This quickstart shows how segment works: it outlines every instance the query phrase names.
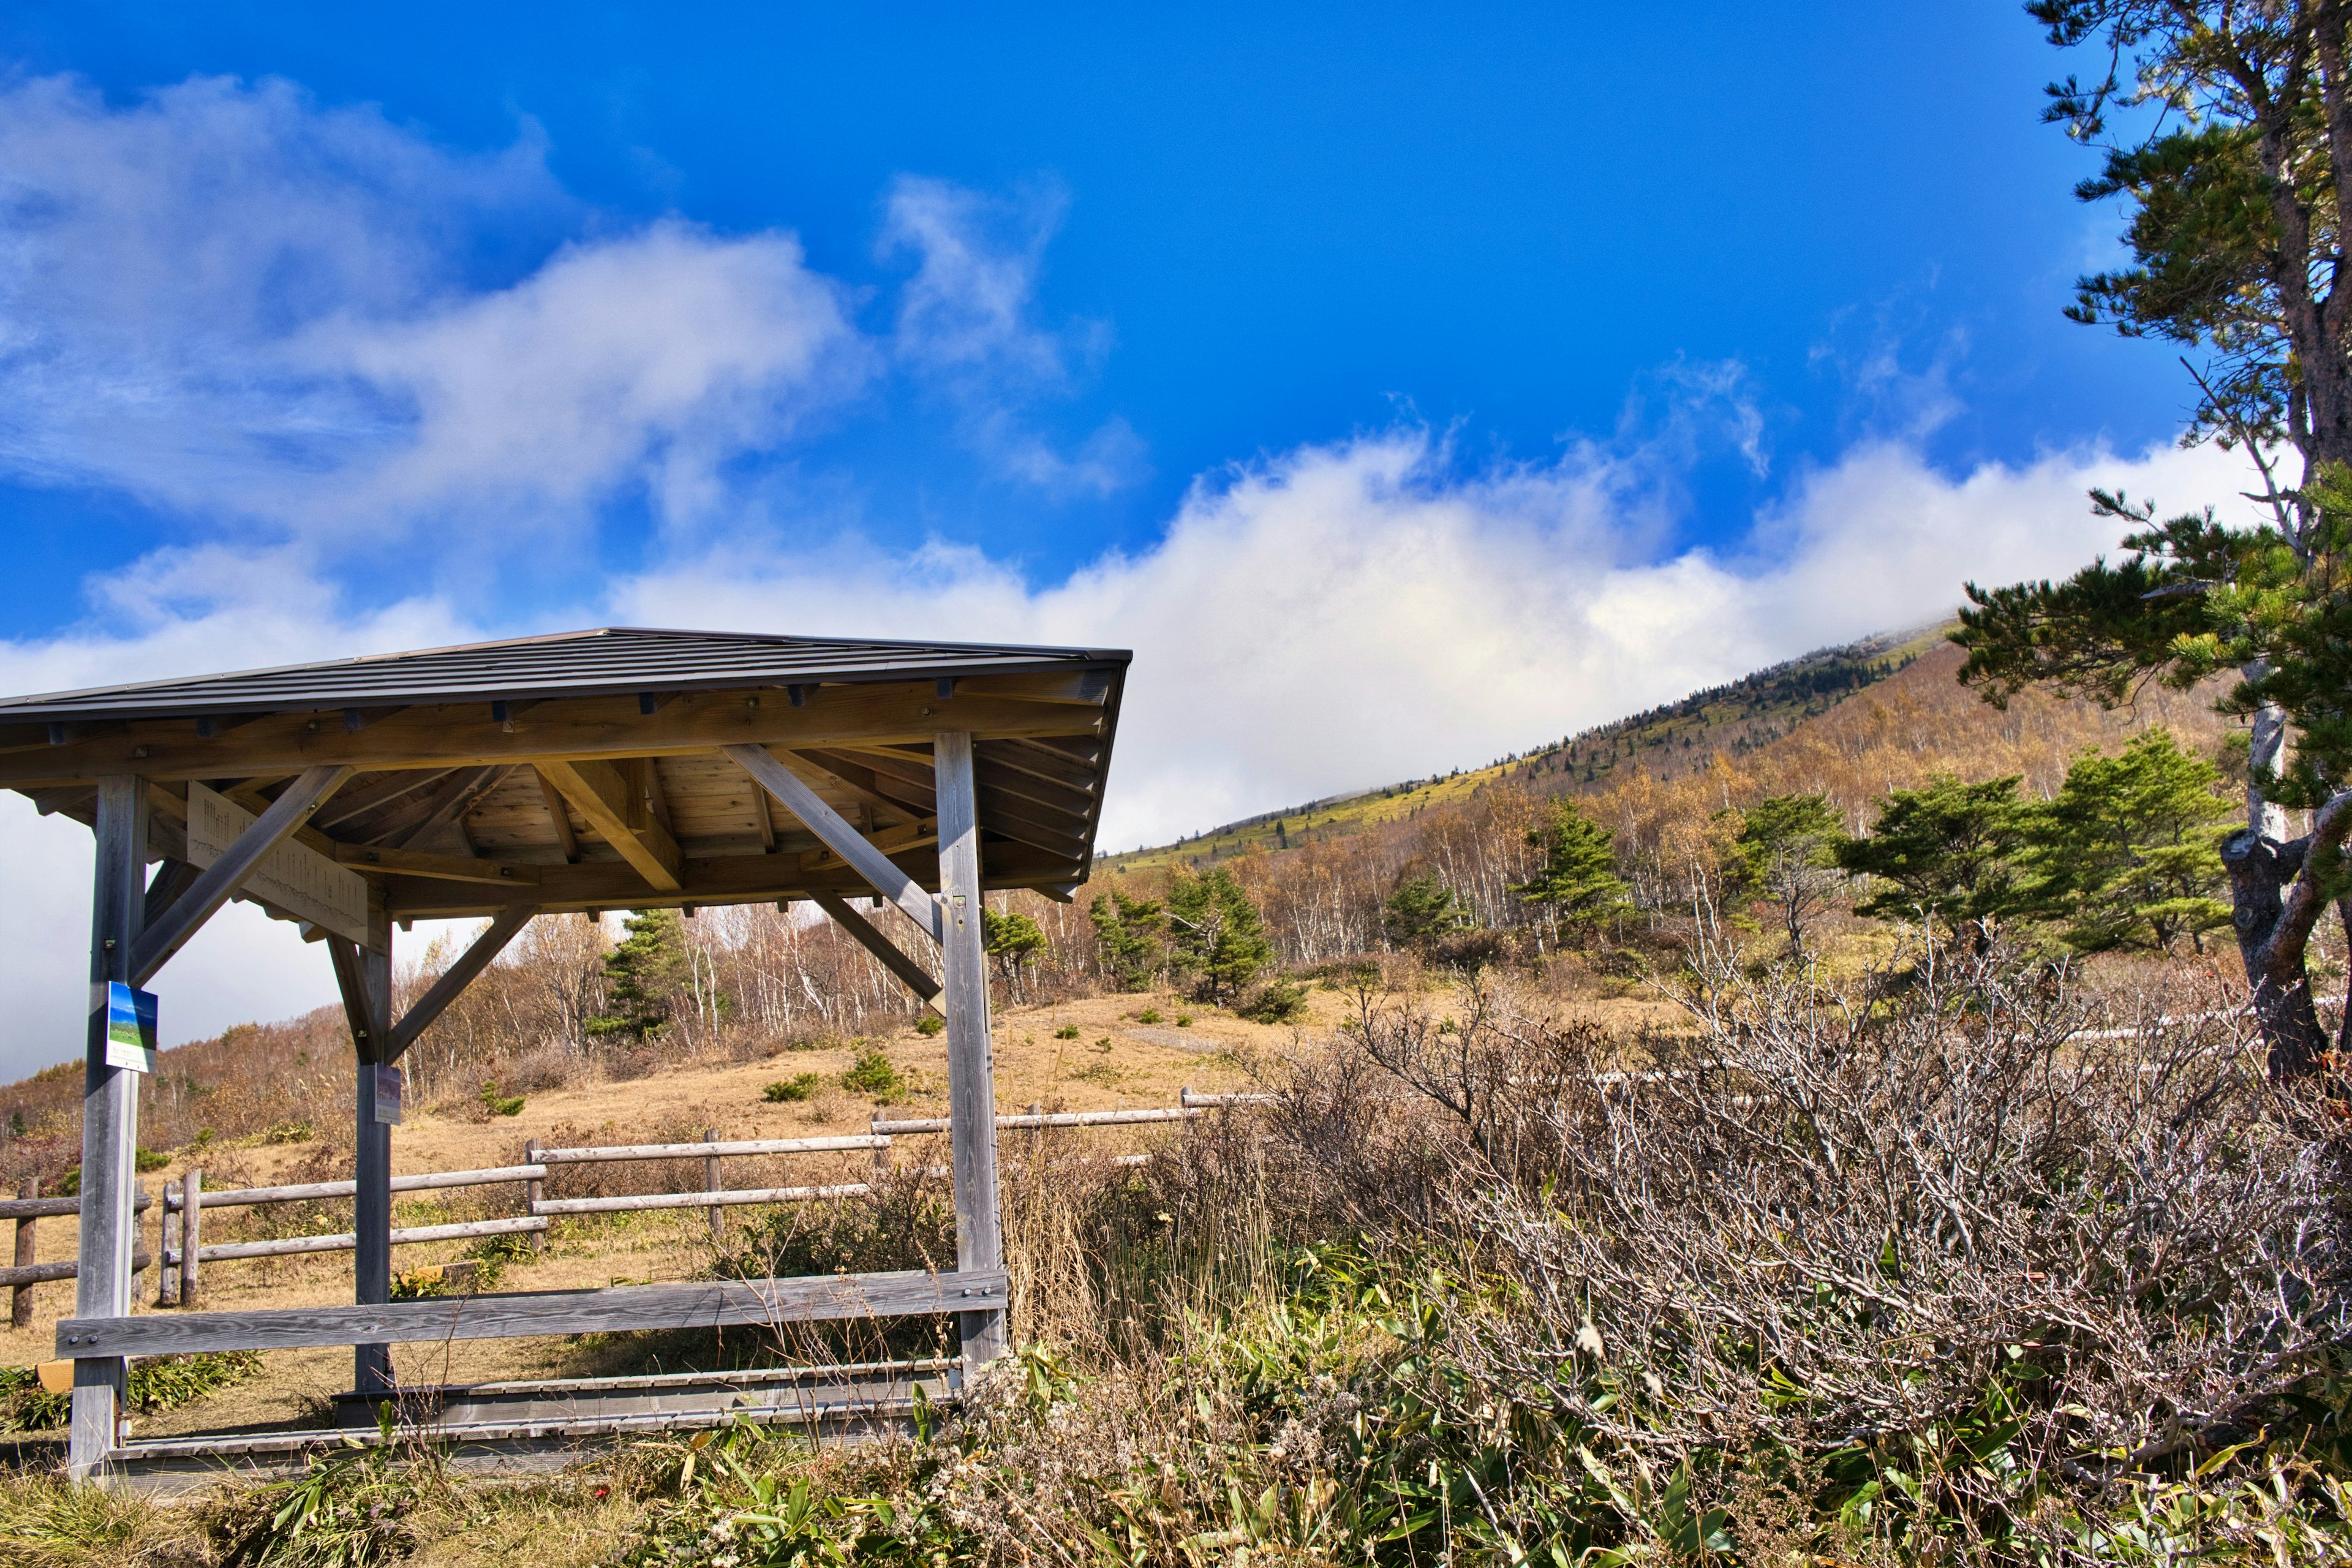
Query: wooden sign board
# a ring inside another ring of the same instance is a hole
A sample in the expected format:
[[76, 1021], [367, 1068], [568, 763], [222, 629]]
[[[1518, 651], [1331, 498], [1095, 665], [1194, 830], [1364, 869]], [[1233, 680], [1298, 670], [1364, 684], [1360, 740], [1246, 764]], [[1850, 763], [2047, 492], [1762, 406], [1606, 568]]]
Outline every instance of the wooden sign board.
[[[369, 942], [368, 889], [363, 878], [289, 837], [272, 848], [245, 880], [239, 891], [288, 914], [362, 944]], [[254, 816], [197, 781], [188, 784], [187, 858], [199, 868], [211, 867], [255, 820]]]

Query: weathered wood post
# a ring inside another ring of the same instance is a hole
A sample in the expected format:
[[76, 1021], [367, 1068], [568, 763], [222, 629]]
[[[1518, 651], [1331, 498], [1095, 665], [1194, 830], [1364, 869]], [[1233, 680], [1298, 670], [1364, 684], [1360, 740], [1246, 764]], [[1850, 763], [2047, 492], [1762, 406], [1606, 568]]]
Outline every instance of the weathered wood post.
[[182, 1184], [175, 1181], [167, 1181], [164, 1184], [160, 1210], [156, 1270], [158, 1289], [155, 1303], [159, 1308], [174, 1304], [173, 1284], [175, 1266], [177, 1227], [174, 1220], [182, 1200]]
[[[934, 763], [940, 876], [942, 974], [947, 1023], [958, 1270], [997, 1270], [1002, 1265], [992, 1041], [982, 915], [982, 901], [972, 738], [967, 731], [935, 734]], [[966, 1375], [1003, 1356], [1008, 1346], [1004, 1303], [1000, 1300], [988, 1307], [959, 1315]]]
[[[37, 1219], [27, 1215], [16, 1220], [13, 1261], [17, 1268], [30, 1268], [37, 1260], [35, 1226]], [[22, 1329], [30, 1325], [33, 1313], [32, 1286], [19, 1285], [12, 1289], [10, 1312], [12, 1326]], [[27, 1201], [38, 1196], [38, 1181], [28, 1179], [20, 1184], [19, 1196]]]
[[[125, 1317], [131, 1308], [138, 1073], [108, 1063], [106, 984], [132, 981], [132, 947], [142, 926], [148, 810], [147, 782], [135, 774], [103, 775], [98, 782], [95, 819], [96, 861], [90, 972], [93, 999], [86, 1041], [76, 1315], [82, 1318]], [[127, 1363], [118, 1355], [75, 1359], [68, 1464], [68, 1476], [79, 1480], [100, 1474], [116, 1441]]]
[[183, 1206], [180, 1230], [182, 1258], [179, 1276], [178, 1305], [187, 1310], [197, 1305], [200, 1287], [200, 1259], [203, 1178], [201, 1168], [191, 1168], [182, 1183]]
[[[536, 1216], [543, 1195], [543, 1183], [538, 1179], [530, 1179], [525, 1182], [526, 1215]], [[535, 1138], [525, 1142], [524, 1164], [535, 1166], [539, 1163], [540, 1144]], [[546, 1247], [546, 1237], [544, 1231], [529, 1232], [530, 1247], [535, 1253], [543, 1253]]]
[[[371, 941], [363, 945], [329, 938], [355, 1045], [354, 1300], [361, 1306], [389, 1302], [391, 1277], [390, 1124], [399, 1107], [382, 1092], [382, 1068], [389, 1064], [393, 1037], [391, 1019], [391, 921], [380, 909], [370, 913]], [[354, 1345], [354, 1390], [364, 1398], [381, 1399], [394, 1388], [388, 1344]]]
[[[705, 1157], [705, 1191], [715, 1193], [723, 1190], [720, 1157], [713, 1155]], [[707, 1221], [712, 1241], [717, 1244], [723, 1240], [723, 1207], [713, 1205], [706, 1210]], [[719, 1142], [716, 1127], [706, 1127], [703, 1140], [709, 1144]]]

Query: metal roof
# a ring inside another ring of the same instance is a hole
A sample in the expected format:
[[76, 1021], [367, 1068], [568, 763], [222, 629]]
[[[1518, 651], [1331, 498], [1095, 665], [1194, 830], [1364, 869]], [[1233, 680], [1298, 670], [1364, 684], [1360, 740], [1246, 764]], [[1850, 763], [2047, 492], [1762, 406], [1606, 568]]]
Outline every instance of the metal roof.
[[955, 677], [1129, 663], [1128, 650], [811, 637], [611, 626], [547, 636], [0, 700], [0, 721], [84, 720], [157, 715], [247, 713], [507, 699], [532, 699]]

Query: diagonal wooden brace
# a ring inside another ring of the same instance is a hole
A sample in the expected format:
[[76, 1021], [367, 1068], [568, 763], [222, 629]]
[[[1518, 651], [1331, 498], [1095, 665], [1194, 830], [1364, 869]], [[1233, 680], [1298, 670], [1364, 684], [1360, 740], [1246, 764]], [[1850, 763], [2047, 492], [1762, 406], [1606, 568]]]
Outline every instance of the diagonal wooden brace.
[[350, 765], [322, 765], [305, 770], [239, 837], [135, 942], [130, 967], [130, 984], [142, 987], [236, 891], [267, 855], [304, 824], [311, 813], [358, 771]]
[[813, 900], [838, 925], [877, 958], [934, 1011], [945, 1016], [941, 984], [835, 892], [819, 890], [812, 893]]
[[503, 910], [467, 949], [408, 1009], [392, 1029], [388, 1049], [378, 1061], [394, 1062], [467, 986], [528, 923], [537, 911], [536, 907], [517, 905]]
[[736, 743], [721, 749], [883, 896], [899, 907], [936, 941], [942, 930], [938, 904], [914, 879], [829, 805], [813, 789], [763, 747]]

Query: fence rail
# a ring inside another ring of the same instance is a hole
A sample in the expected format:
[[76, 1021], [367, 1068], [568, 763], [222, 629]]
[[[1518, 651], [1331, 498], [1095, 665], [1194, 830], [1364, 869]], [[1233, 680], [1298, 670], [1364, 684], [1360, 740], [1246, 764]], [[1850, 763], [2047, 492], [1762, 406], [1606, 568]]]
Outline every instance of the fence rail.
[[[866, 1133], [779, 1139], [719, 1140], [714, 1134], [702, 1142], [543, 1149], [529, 1144], [523, 1164], [394, 1176], [389, 1184], [394, 1194], [520, 1184], [524, 1187], [522, 1215], [393, 1229], [394, 1247], [521, 1234], [541, 1247], [554, 1219], [596, 1214], [703, 1209], [717, 1234], [724, 1208], [842, 1199], [870, 1194], [873, 1183], [858, 1182], [739, 1189], [723, 1186], [720, 1163], [728, 1158], [867, 1152], [881, 1168], [896, 1137], [949, 1132], [948, 1118], [888, 1119], [877, 1114]], [[216, 1243], [203, 1240], [201, 1220], [207, 1212], [291, 1203], [350, 1201], [357, 1185], [349, 1180], [241, 1188], [205, 1188], [200, 1169], [167, 1185], [161, 1195], [161, 1246], [137, 1254], [133, 1268], [142, 1271], [160, 1264], [157, 1303], [193, 1307], [198, 1300], [202, 1264], [354, 1250], [355, 1232]], [[698, 1191], [549, 1199], [542, 1185], [556, 1166], [655, 1161], [703, 1160], [706, 1185]], [[11, 1319], [19, 1327], [31, 1323], [30, 1286], [76, 1278], [76, 1261], [34, 1262], [32, 1243], [35, 1221], [79, 1215], [79, 1197], [37, 1198], [30, 1194], [0, 1201], [0, 1219], [17, 1222], [15, 1268], [0, 1268], [0, 1286], [12, 1289]], [[998, 1130], [1032, 1131], [1186, 1122], [1221, 1108], [1265, 1102], [1268, 1094], [1203, 1094], [1185, 1087], [1176, 1106], [1075, 1112], [1030, 1111], [996, 1117]], [[133, 1205], [140, 1214], [158, 1205], [158, 1197], [141, 1190]], [[1150, 1156], [1131, 1153], [1108, 1160], [1117, 1166], [1141, 1165]], [[947, 1174], [945, 1166], [928, 1166], [931, 1175]]]

